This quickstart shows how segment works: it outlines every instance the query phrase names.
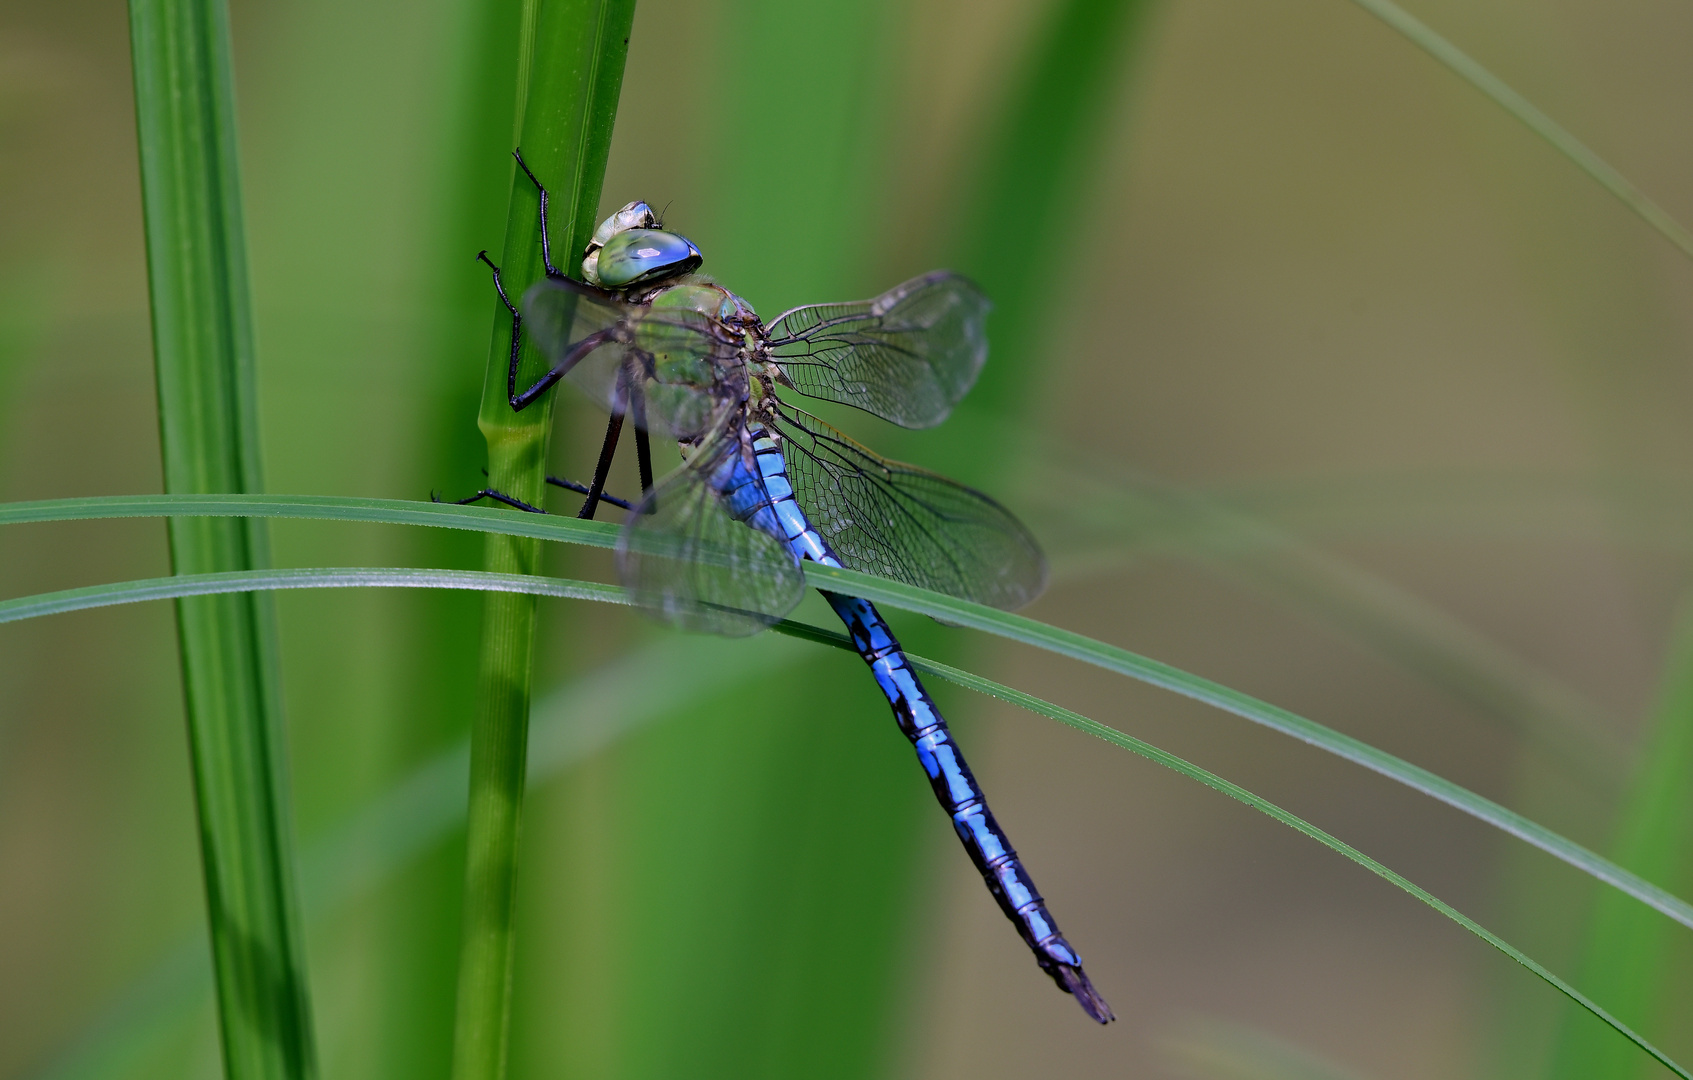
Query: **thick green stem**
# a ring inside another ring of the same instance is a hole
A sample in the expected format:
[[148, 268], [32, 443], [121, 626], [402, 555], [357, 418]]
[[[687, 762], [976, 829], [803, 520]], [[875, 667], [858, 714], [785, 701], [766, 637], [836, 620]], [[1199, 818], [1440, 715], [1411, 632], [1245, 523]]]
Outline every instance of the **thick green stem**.
[[[514, 905], [537, 599], [526, 595], [490, 594], [484, 604], [478, 707], [471, 736], [471, 782], [453, 1074], [456, 1080], [497, 1080], [504, 1075], [510, 1011]], [[552, 243], [560, 268], [572, 274], [595, 221], [634, 12], [634, 0], [526, 0], [518, 79], [518, 140], [527, 161], [553, 195]], [[508, 402], [507, 369], [510, 321], [498, 305], [479, 421], [488, 443], [490, 486], [531, 504], [541, 503], [552, 422], [552, 393], [519, 414]], [[527, 178], [515, 168], [505, 241], [500, 263], [512, 299], [543, 274], [537, 220], [538, 194]], [[534, 574], [540, 566], [540, 543], [534, 539], [489, 535], [485, 550], [485, 568], [494, 572]], [[526, 344], [522, 376], [543, 367]]]
[[[237, 165], [227, 10], [223, 0], [132, 0], [129, 9], [165, 487], [171, 493], [255, 493], [261, 490], [253, 369], [253, 337]], [[315, 1058], [294, 891], [286, 770], [271, 601], [258, 594], [179, 599], [176, 608], [225, 1065], [231, 1078], [298, 1078], [316, 1075]], [[173, 570], [179, 574], [250, 570], [268, 565], [265, 523], [252, 520], [178, 519], [168, 524]]]

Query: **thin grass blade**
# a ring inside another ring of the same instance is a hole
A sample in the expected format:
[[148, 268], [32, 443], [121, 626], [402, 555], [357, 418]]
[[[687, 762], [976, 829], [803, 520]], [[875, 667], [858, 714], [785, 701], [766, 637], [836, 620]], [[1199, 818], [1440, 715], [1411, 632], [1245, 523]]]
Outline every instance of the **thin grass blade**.
[[[808, 584], [927, 615], [1092, 664], [1211, 705], [1361, 765], [1509, 833], [1654, 908], [1693, 929], [1693, 904], [1525, 817], [1409, 762], [1279, 707], [1135, 653], [1030, 619], [869, 575], [807, 563]], [[119, 497], [73, 499], [0, 505], [0, 525], [12, 522], [186, 514], [236, 514], [436, 525], [606, 547], [615, 545], [616, 528], [606, 523], [427, 503], [330, 497]], [[32, 597], [2, 603], [36, 602]]]
[[1600, 156], [1508, 84], [1419, 19], [1390, 0], [1352, 0], [1356, 5], [1371, 13], [1476, 88], [1580, 168], [1685, 255], [1693, 258], [1693, 234]]
[[[914, 667], [923, 672], [1057, 721], [1143, 757], [1228, 796], [1304, 834], [1376, 874], [1464, 928], [1552, 986], [1685, 1080], [1693, 1080], [1685, 1069], [1581, 992], [1467, 916], [1364, 853], [1265, 799], [1179, 757], [1079, 713], [955, 667], [914, 655], [907, 655]], [[73, 599], [63, 593], [46, 595], [66, 598], [53, 610], [62, 611], [85, 607], [198, 594], [196, 590], [346, 587], [357, 586], [480, 588], [571, 598], [606, 600], [616, 595], [611, 587], [588, 582], [532, 576], [391, 568], [367, 570], [327, 569], [167, 578], [125, 584], [147, 588], [98, 587], [94, 590], [72, 590], [81, 595]], [[787, 620], [774, 626], [779, 633], [853, 652], [851, 642], [841, 633]], [[6, 621], [11, 610], [0, 606], [0, 621]]]

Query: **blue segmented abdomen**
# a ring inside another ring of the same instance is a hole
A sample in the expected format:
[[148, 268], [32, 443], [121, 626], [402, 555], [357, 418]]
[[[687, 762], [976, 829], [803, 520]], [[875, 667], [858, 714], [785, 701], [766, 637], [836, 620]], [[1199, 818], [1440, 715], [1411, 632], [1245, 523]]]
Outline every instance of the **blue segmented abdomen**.
[[[826, 592], [822, 593], [845, 624], [855, 648], [870, 667], [890, 705], [901, 730], [912, 743], [936, 797], [952, 819], [956, 832], [997, 902], [1035, 954], [1038, 963], [1062, 989], [1075, 995], [1089, 1015], [1102, 1024], [1115, 1017], [1083, 973], [1080, 959], [1062, 936], [1004, 833], [995, 820], [942, 715], [910, 665], [888, 623], [868, 600]], [[783, 542], [795, 556], [829, 566], [842, 566], [825, 539], [813, 528], [795, 498], [779, 444], [764, 431], [752, 429], [753, 468], [736, 453], [716, 481], [734, 516]]]

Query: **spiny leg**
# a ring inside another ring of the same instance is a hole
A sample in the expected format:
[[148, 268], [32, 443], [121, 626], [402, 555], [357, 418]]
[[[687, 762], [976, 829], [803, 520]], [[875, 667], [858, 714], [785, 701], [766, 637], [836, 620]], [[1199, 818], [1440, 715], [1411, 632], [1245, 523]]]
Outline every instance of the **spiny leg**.
[[508, 371], [508, 399], [514, 411], [522, 411], [573, 369], [578, 362], [599, 347], [615, 340], [619, 328], [611, 327], [589, 335], [569, 348], [562, 359], [544, 376], [520, 394], [516, 389], [519, 360], [519, 354], [515, 344], [511, 355]]
[[515, 381], [520, 357], [522, 317], [520, 311], [513, 305], [503, 287], [500, 268], [493, 263], [484, 248], [476, 257], [490, 267], [496, 291], [512, 318], [512, 323], [508, 363], [508, 396], [513, 396], [515, 392]]
[[553, 264], [551, 259], [548, 226], [549, 193], [530, 169], [522, 157], [520, 148], [513, 151], [513, 155], [522, 170], [535, 186], [539, 194], [539, 219], [541, 243], [545, 271], [548, 278], [559, 279], [565, 277]]
[[[583, 342], [546, 376], [520, 394], [515, 389], [521, 354], [521, 314], [504, 289], [500, 268], [492, 262], [484, 248], [476, 257], [490, 267], [497, 293], [513, 319], [508, 364], [508, 400], [515, 411], [520, 411], [551, 386], [590, 350], [602, 343], [597, 335], [591, 335], [592, 344]], [[570, 481], [550, 476], [545, 477], [547, 483], [589, 496], [578, 516], [591, 518], [602, 500], [627, 510], [633, 510], [631, 503], [604, 492], [604, 485], [623, 419], [615, 414], [611, 419], [593, 483], [587, 488]], [[514, 159], [536, 188], [539, 196], [538, 216], [544, 267], [548, 278], [564, 277], [551, 260], [548, 220], [549, 192], [523, 160], [520, 149], [514, 149]], [[469, 498], [454, 501], [461, 505], [487, 498], [524, 511], [544, 513], [541, 509], [492, 489], [483, 489]], [[637, 449], [644, 492], [651, 489], [650, 454], [642, 409], [638, 414], [642, 422], [637, 439]]]
[[[590, 352], [615, 338], [615, 329], [603, 330], [590, 335], [574, 345], [550, 371], [535, 383], [520, 393], [516, 388], [521, 356], [521, 314], [504, 289], [500, 268], [492, 262], [484, 249], [477, 257], [491, 268], [497, 293], [512, 317], [513, 325], [508, 363], [508, 400], [514, 411], [521, 411], [557, 382]], [[563, 277], [551, 263], [548, 248], [545, 207], [547, 202], [547, 194], [522, 160], [521, 156], [514, 151], [519, 164], [541, 192], [541, 222], [544, 264], [549, 277], [559, 278]]]
[[[538, 514], [545, 514], [544, 510], [491, 488], [484, 488], [471, 496], [457, 500], [452, 500], [453, 505], [469, 505], [485, 498], [501, 503], [512, 508]], [[432, 492], [431, 501], [440, 502], [440, 498]]]
[[[549, 475], [544, 478], [547, 484], [579, 494], [587, 495], [591, 489], [586, 485], [564, 478]], [[628, 501], [609, 493], [601, 492], [601, 501], [618, 507], [627, 511], [632, 511], [636, 508]]]

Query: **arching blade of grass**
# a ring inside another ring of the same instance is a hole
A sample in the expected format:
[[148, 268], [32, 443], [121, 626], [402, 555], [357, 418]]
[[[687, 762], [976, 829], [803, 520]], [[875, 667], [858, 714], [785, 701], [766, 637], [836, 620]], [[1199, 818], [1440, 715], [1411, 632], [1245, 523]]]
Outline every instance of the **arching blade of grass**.
[[[131, 0], [130, 27], [164, 482], [172, 493], [261, 491], [254, 348], [237, 159], [228, 18], [224, 0]], [[316, 1074], [315, 1050], [292, 876], [288, 787], [273, 614], [268, 596], [244, 593], [178, 600], [177, 623], [226, 1075], [239, 1080], [307, 1078]], [[169, 520], [170, 559], [177, 574], [252, 570], [268, 563], [265, 523], [258, 521], [177, 518]]]
[[[1310, 823], [1239, 786], [1144, 741], [1068, 709], [963, 670], [915, 655], [908, 657], [918, 670], [1055, 720], [1134, 753], [1241, 802], [1302, 833], [1378, 875], [1455, 922], [1561, 992], [1678, 1075], [1693, 1080], [1693, 1076], [1574, 987], [1457, 910], [1384, 865]], [[628, 603], [615, 589], [598, 583], [524, 575], [499, 575], [479, 572], [378, 568], [374, 569], [317, 569], [186, 576], [76, 590], [5, 602], [19, 607], [0, 606], [0, 622], [11, 621], [12, 611], [43, 613], [229, 590], [366, 586], [521, 590], [529, 594]], [[847, 637], [837, 632], [786, 620], [775, 627], [776, 631], [847, 651], [854, 651]]]
[[[505, 1075], [511, 1006], [516, 870], [537, 607], [533, 594], [490, 591], [484, 601], [476, 715], [472, 725], [470, 795], [453, 1068], [454, 1080], [498, 1080]], [[609, 151], [635, 7], [634, 0], [525, 0], [519, 54], [516, 138], [562, 210], [550, 237], [567, 272], [577, 273], [575, 263], [592, 230]], [[490, 486], [535, 506], [541, 503], [545, 489], [545, 467], [553, 424], [553, 393], [519, 414], [509, 405], [507, 384], [511, 323], [502, 306], [497, 306], [478, 423], [487, 441]], [[539, 195], [526, 176], [515, 168], [501, 263], [508, 294], [515, 298], [544, 273], [535, 225]], [[484, 568], [495, 573], [532, 574], [538, 569], [541, 549], [535, 540], [490, 533], [485, 540]]]
[[[1050, 450], [1037, 454], [1039, 482], [1027, 485], [1043, 525], [1068, 533], [1068, 549], [1089, 570], [1118, 565], [1150, 553], [1195, 563], [1288, 602], [1292, 607], [1336, 627], [1348, 641], [1369, 647], [1495, 719], [1557, 760], [1571, 774], [1606, 792], [1619, 787], [1632, 755], [1601, 711], [1554, 677], [1513, 656], [1490, 638], [1382, 577], [1333, 556], [1280, 527], [1193, 488], [1111, 472], [1096, 462], [1069, 459]], [[1059, 573], [1064, 562], [1058, 544], [1049, 548]]]
[[1569, 159], [1683, 253], [1693, 258], [1693, 235], [1625, 177], [1621, 173], [1508, 84], [1407, 11], [1390, 0], [1352, 0], [1355, 4], [1377, 17], [1483, 93]]
[[1506, 808], [1418, 766], [1276, 706], [1138, 654], [1012, 613], [1001, 612], [902, 584], [843, 569], [807, 565], [807, 581], [813, 585], [866, 598], [994, 634], [1117, 672], [1211, 705], [1296, 738], [1384, 775], [1486, 822], [1639, 899], [1686, 926], [1693, 928], [1693, 905], [1592, 852]]
[[[1523, 840], [1693, 929], [1693, 905], [1541, 825], [1429, 771], [1289, 711], [1147, 657], [1018, 615], [861, 573], [807, 563], [808, 583], [969, 627], [1095, 665], [1209, 704], [1352, 761], [1440, 801]], [[436, 525], [607, 547], [614, 545], [617, 529], [607, 523], [428, 503], [314, 496], [117, 496], [0, 504], [0, 523], [182, 514], [227, 514]], [[0, 622], [9, 621], [8, 613], [43, 601], [28, 597], [0, 602]], [[97, 606], [98, 591], [74, 590], [86, 594], [90, 606]], [[95, 586], [94, 590], [132, 586]]]
[[[1618, 863], [1665, 884], [1685, 883], [1693, 866], [1693, 722], [1693, 608], [1684, 600], [1680, 623], [1672, 639], [1657, 700], [1648, 729], [1640, 770], [1623, 804], [1612, 854]], [[1662, 924], [1608, 891], [1595, 898], [1581, 971], [1584, 983], [1602, 994], [1620, 1014], [1642, 1023], [1662, 1011], [1667, 971], [1672, 953]], [[1610, 1040], [1584, 1018], [1573, 1014], [1564, 1026], [1550, 1075], [1558, 1080], [1628, 1075], [1633, 1062], [1616, 1054]]]

